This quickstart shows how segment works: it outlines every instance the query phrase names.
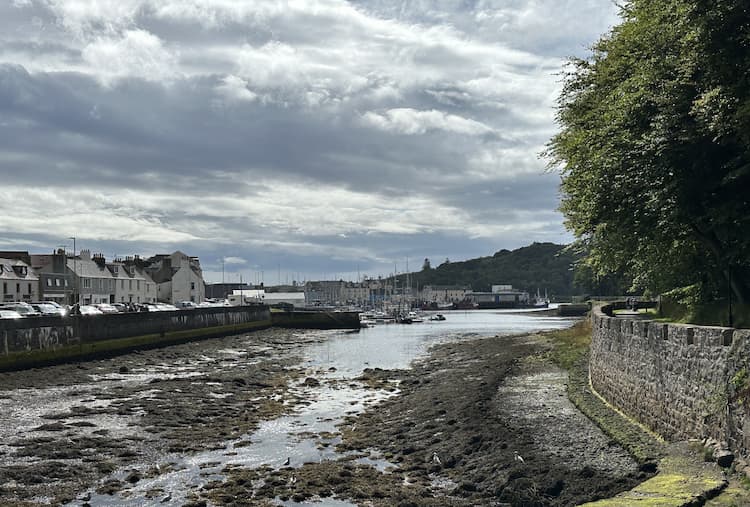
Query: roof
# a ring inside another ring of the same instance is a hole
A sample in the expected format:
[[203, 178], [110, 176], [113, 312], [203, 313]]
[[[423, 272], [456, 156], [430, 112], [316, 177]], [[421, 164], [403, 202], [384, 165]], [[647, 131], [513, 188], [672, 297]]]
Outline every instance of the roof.
[[[0, 258], [0, 278], [7, 280], [21, 280], [38, 281], [38, 276], [30, 266], [25, 262], [18, 259]], [[19, 276], [15, 268], [26, 268], [26, 276]]]
[[115, 278], [110, 271], [110, 270], [103, 266], [101, 268], [94, 260], [86, 260], [78, 258], [67, 258], [67, 267], [79, 277], [92, 278], [108, 278], [110, 279]]

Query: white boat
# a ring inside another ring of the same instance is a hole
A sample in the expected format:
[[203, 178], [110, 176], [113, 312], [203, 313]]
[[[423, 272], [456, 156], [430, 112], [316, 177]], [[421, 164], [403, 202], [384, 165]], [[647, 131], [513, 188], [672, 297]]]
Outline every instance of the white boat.
[[407, 313], [407, 318], [411, 320], [412, 323], [420, 323], [424, 322], [424, 321], [423, 317], [418, 314], [417, 312], [411, 311]]

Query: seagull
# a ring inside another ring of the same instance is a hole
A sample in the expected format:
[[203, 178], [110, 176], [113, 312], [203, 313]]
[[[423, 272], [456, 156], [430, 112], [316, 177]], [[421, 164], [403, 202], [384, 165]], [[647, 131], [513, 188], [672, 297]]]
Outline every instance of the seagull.
[[433, 463], [435, 463], [439, 465], [441, 465], [441, 461], [437, 453], [435, 452], [433, 452], [433, 456], [432, 457]]
[[289, 478], [289, 483], [292, 487], [293, 486], [295, 485], [297, 480], [296, 476], [292, 475], [290, 479]]
[[524, 463], [524, 459], [516, 452], [518, 451], [514, 451], [514, 460], [521, 463]]
[[355, 424], [354, 423], [351, 427], [351, 430], [349, 431], [354, 432], [356, 429], [357, 425]]
[[283, 462], [283, 466], [289, 466], [290, 464], [290, 457], [287, 457], [284, 463]]

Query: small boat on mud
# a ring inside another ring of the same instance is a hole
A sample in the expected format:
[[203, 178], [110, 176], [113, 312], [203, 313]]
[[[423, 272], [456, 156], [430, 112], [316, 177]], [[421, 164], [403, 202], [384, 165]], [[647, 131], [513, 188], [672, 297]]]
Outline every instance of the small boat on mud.
[[434, 315], [433, 315], [428, 319], [431, 321], [445, 321], [446, 319], [444, 315], [439, 313]]

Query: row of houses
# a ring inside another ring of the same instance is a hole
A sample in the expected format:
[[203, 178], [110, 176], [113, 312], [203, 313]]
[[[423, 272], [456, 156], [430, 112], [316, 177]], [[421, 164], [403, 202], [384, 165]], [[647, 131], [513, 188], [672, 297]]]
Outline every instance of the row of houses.
[[20, 251], [0, 252], [0, 282], [2, 290], [2, 301], [30, 301], [51, 300], [63, 304], [127, 303], [176, 302], [185, 301], [202, 302], [205, 298], [205, 289], [199, 259], [177, 251], [171, 254], [159, 255], [146, 259], [136, 256], [108, 261], [100, 254], [93, 254], [88, 250], [82, 250], [76, 255], [72, 255], [61, 249], [49, 254], [32, 254]]
[[402, 301], [442, 304], [460, 303], [467, 300], [489, 306], [493, 304], [500, 305], [525, 305], [530, 303], [529, 292], [517, 290], [509, 285], [493, 285], [491, 292], [476, 292], [467, 286], [427, 285], [418, 289], [412, 287], [395, 285], [392, 280], [369, 279], [362, 282], [332, 281], [318, 281], [308, 282], [304, 285], [305, 301], [308, 306], [323, 305], [355, 305], [360, 307], [374, 305], [387, 301]]

